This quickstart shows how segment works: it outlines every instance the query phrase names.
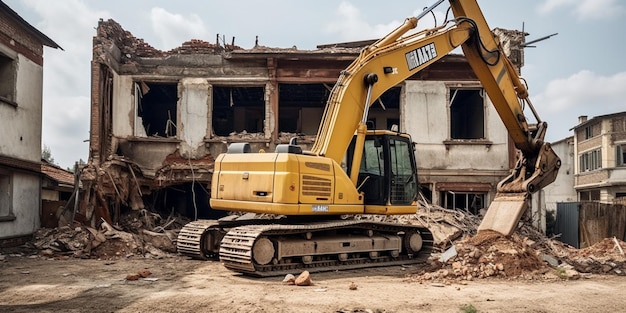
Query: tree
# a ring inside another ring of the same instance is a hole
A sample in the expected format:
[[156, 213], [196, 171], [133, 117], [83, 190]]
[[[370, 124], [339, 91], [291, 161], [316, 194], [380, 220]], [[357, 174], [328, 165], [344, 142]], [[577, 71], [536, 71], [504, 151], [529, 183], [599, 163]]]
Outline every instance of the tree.
[[41, 159], [42, 159], [46, 161], [51, 164], [56, 164], [54, 163], [54, 159], [52, 156], [51, 150], [48, 146], [44, 144], [41, 155]]
[[76, 166], [78, 166], [79, 169], [87, 163], [81, 158], [76, 162], [74, 167], [67, 167], [67, 169], [66, 169], [68, 172], [75, 173]]

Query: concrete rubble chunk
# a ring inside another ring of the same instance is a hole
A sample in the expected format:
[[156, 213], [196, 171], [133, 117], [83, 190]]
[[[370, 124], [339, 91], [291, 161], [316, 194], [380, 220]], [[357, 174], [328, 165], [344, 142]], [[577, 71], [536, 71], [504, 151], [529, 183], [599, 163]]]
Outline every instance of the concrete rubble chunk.
[[539, 256], [541, 259], [545, 261], [550, 265], [554, 267], [558, 266], [559, 264], [558, 260], [552, 256], [548, 255], [544, 253], [540, 253]]
[[137, 272], [137, 273], [140, 277], [144, 278], [148, 277], [153, 273], [150, 270], [146, 269], [142, 269]]
[[296, 277], [292, 274], [287, 274], [284, 278], [282, 282], [285, 284], [289, 284], [291, 285], [295, 284]]
[[356, 290], [358, 289], [358, 285], [356, 283], [352, 282], [351, 283], [349, 286], [349, 290]]
[[457, 255], [457, 251], [455, 246], [453, 244], [452, 246], [442, 253], [439, 260], [440, 260], [440, 262], [444, 263], [451, 259]]
[[139, 280], [140, 276], [139, 274], [135, 273], [131, 274], [128, 274], [125, 279], [130, 281], [134, 281]]
[[303, 271], [295, 280], [295, 285], [300, 286], [308, 286], [312, 285], [312, 281], [310, 275], [311, 274], [307, 271]]

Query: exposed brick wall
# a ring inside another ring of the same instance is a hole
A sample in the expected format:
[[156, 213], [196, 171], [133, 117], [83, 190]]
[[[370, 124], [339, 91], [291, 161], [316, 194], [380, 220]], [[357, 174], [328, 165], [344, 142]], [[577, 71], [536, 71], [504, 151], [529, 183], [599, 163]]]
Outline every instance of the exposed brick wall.
[[101, 142], [100, 133], [100, 87], [99, 89], [101, 74], [101, 64], [94, 61], [95, 62], [91, 62], [91, 96], [90, 137], [89, 147], [90, 151], [89, 155], [91, 159], [89, 160], [99, 164], [100, 162], [100, 149], [99, 149]]
[[599, 171], [595, 171], [587, 173], [580, 174], [576, 179], [575, 185], [580, 186], [578, 185], [598, 184], [608, 179], [609, 175], [609, 171], [607, 170], [597, 170]]
[[602, 137], [599, 136], [582, 142], [579, 142], [578, 147], [578, 149], [579, 153], [587, 151], [594, 148], [601, 148], [602, 144]]
[[[159, 50], [153, 47], [140, 38], [135, 37], [130, 32], [123, 29], [120, 24], [111, 19], [106, 21], [100, 20], [98, 24], [97, 35], [94, 39], [94, 48], [100, 44], [108, 45], [113, 44], [121, 50], [121, 63], [131, 62], [134, 57], [164, 57], [175, 54], [218, 54], [225, 51], [242, 50], [241, 46], [229, 45], [224, 46], [213, 44], [203, 40], [193, 39], [185, 42], [179, 47], [166, 51]], [[93, 50], [98, 52], [98, 49]]]
[[18, 23], [10, 16], [4, 12], [0, 11], [0, 42], [12, 48], [19, 53], [20, 53], [27, 57], [37, 64], [42, 65], [43, 63], [43, 44], [31, 33], [24, 30], [23, 26]]

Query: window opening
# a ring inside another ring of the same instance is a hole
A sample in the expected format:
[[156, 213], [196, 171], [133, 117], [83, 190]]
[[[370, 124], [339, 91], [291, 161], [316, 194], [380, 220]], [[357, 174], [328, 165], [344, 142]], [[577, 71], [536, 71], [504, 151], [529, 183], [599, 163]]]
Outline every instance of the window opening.
[[161, 83], [139, 82], [135, 84], [135, 91], [137, 106], [138, 125], [141, 124], [144, 128], [136, 127], [136, 135], [141, 136], [168, 137], [176, 137], [177, 128], [177, 109], [178, 95], [176, 83]]
[[456, 89], [450, 88], [450, 133], [451, 139], [484, 139], [484, 91], [481, 89]]
[[0, 52], [0, 101], [10, 104], [17, 107], [15, 96], [16, 84], [16, 61]]
[[591, 171], [602, 168], [602, 158], [600, 149], [595, 150], [583, 153], [579, 157], [579, 172], [584, 172]]
[[0, 217], [5, 217], [12, 216], [12, 196], [11, 177], [8, 173], [0, 172]]
[[580, 201], [599, 201], [600, 199], [600, 191], [598, 190], [592, 190], [588, 191], [584, 191], [580, 192]]
[[368, 114], [368, 119], [372, 120], [379, 127], [390, 131], [393, 125], [397, 125], [400, 130], [400, 105], [401, 87], [393, 87], [385, 92], [377, 99], [373, 103]]
[[468, 193], [449, 191], [440, 191], [440, 205], [448, 209], [464, 210], [465, 211], [477, 215], [481, 212], [479, 211], [484, 208], [485, 200], [485, 193]]
[[306, 135], [315, 135], [318, 130], [327, 100], [332, 89], [332, 85], [320, 83], [318, 84], [279, 84], [279, 115], [278, 128], [280, 132], [295, 133]]
[[626, 166], [626, 144], [619, 144], [621, 145], [616, 145], [616, 149], [617, 153], [616, 158], [616, 166], [621, 167]]
[[215, 135], [220, 136], [228, 136], [234, 133], [261, 133], [264, 131], [265, 91], [264, 87], [247, 87], [225, 86], [213, 86], [213, 101], [212, 124]]

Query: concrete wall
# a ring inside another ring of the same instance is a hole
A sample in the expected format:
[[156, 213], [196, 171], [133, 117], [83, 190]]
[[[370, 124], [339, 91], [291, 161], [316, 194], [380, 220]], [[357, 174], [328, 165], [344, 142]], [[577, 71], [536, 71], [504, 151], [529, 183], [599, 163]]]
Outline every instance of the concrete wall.
[[209, 125], [208, 121], [209, 101], [209, 84], [206, 79], [198, 78], [183, 78], [179, 86], [179, 102], [178, 132], [178, 138], [182, 140], [180, 152], [183, 157], [195, 155], [198, 150], [204, 147], [204, 141]]
[[[42, 92], [43, 74], [42, 67], [22, 55], [9, 52], [4, 54], [15, 55], [17, 62], [16, 91], [16, 98], [17, 108], [4, 103], [0, 103], [0, 115], [2, 118], [2, 123], [0, 123], [0, 134], [2, 134], [2, 140], [0, 140], [0, 154], [6, 156], [23, 160], [39, 163], [41, 158], [42, 105]], [[0, 49], [4, 52], [8, 51], [7, 47], [0, 43]]]
[[546, 217], [547, 211], [551, 211], [556, 215], [557, 202], [574, 202], [579, 200], [574, 186], [575, 169], [574, 146], [573, 137], [569, 137], [552, 144], [552, 148], [561, 160], [561, 165], [555, 181], [541, 190], [535, 193], [531, 197], [531, 209], [534, 226], [544, 231], [546, 230]]
[[11, 207], [14, 220], [0, 221], [0, 239], [30, 235], [40, 227], [40, 208], [41, 178], [37, 175], [19, 172], [17, 171], [10, 174], [12, 182], [10, 190], [11, 194]]
[[[417, 143], [416, 152], [420, 178], [420, 183], [433, 184], [440, 182], [461, 182], [491, 184], [492, 190], [485, 201], [487, 206], [495, 191], [496, 183], [509, 173], [508, 162], [508, 133], [488, 98], [485, 102], [485, 128], [486, 140], [472, 142], [467, 140], [457, 143], [443, 144], [450, 140], [449, 99], [448, 89], [452, 86], [458, 88], [460, 84], [439, 81], [406, 81], [403, 90], [403, 94], [401, 102], [401, 120], [402, 130], [412, 135], [413, 141]], [[438, 194], [433, 190], [433, 203], [438, 203]], [[467, 87], [479, 87], [478, 83], [466, 84]]]
[[[16, 107], [0, 101], [0, 115], [2, 119], [0, 126], [0, 155], [14, 159], [26, 161], [34, 165], [39, 164], [41, 159], [42, 105], [42, 93], [43, 73], [42, 66], [21, 54], [14, 52], [5, 45], [0, 44], [1, 51], [16, 61], [15, 98]], [[6, 190], [9, 194], [4, 198], [9, 200], [8, 212], [0, 217], [0, 239], [30, 235], [40, 227], [40, 201], [41, 179], [38, 173], [27, 171], [17, 171], [7, 167], [3, 175], [9, 177], [10, 185]]]

